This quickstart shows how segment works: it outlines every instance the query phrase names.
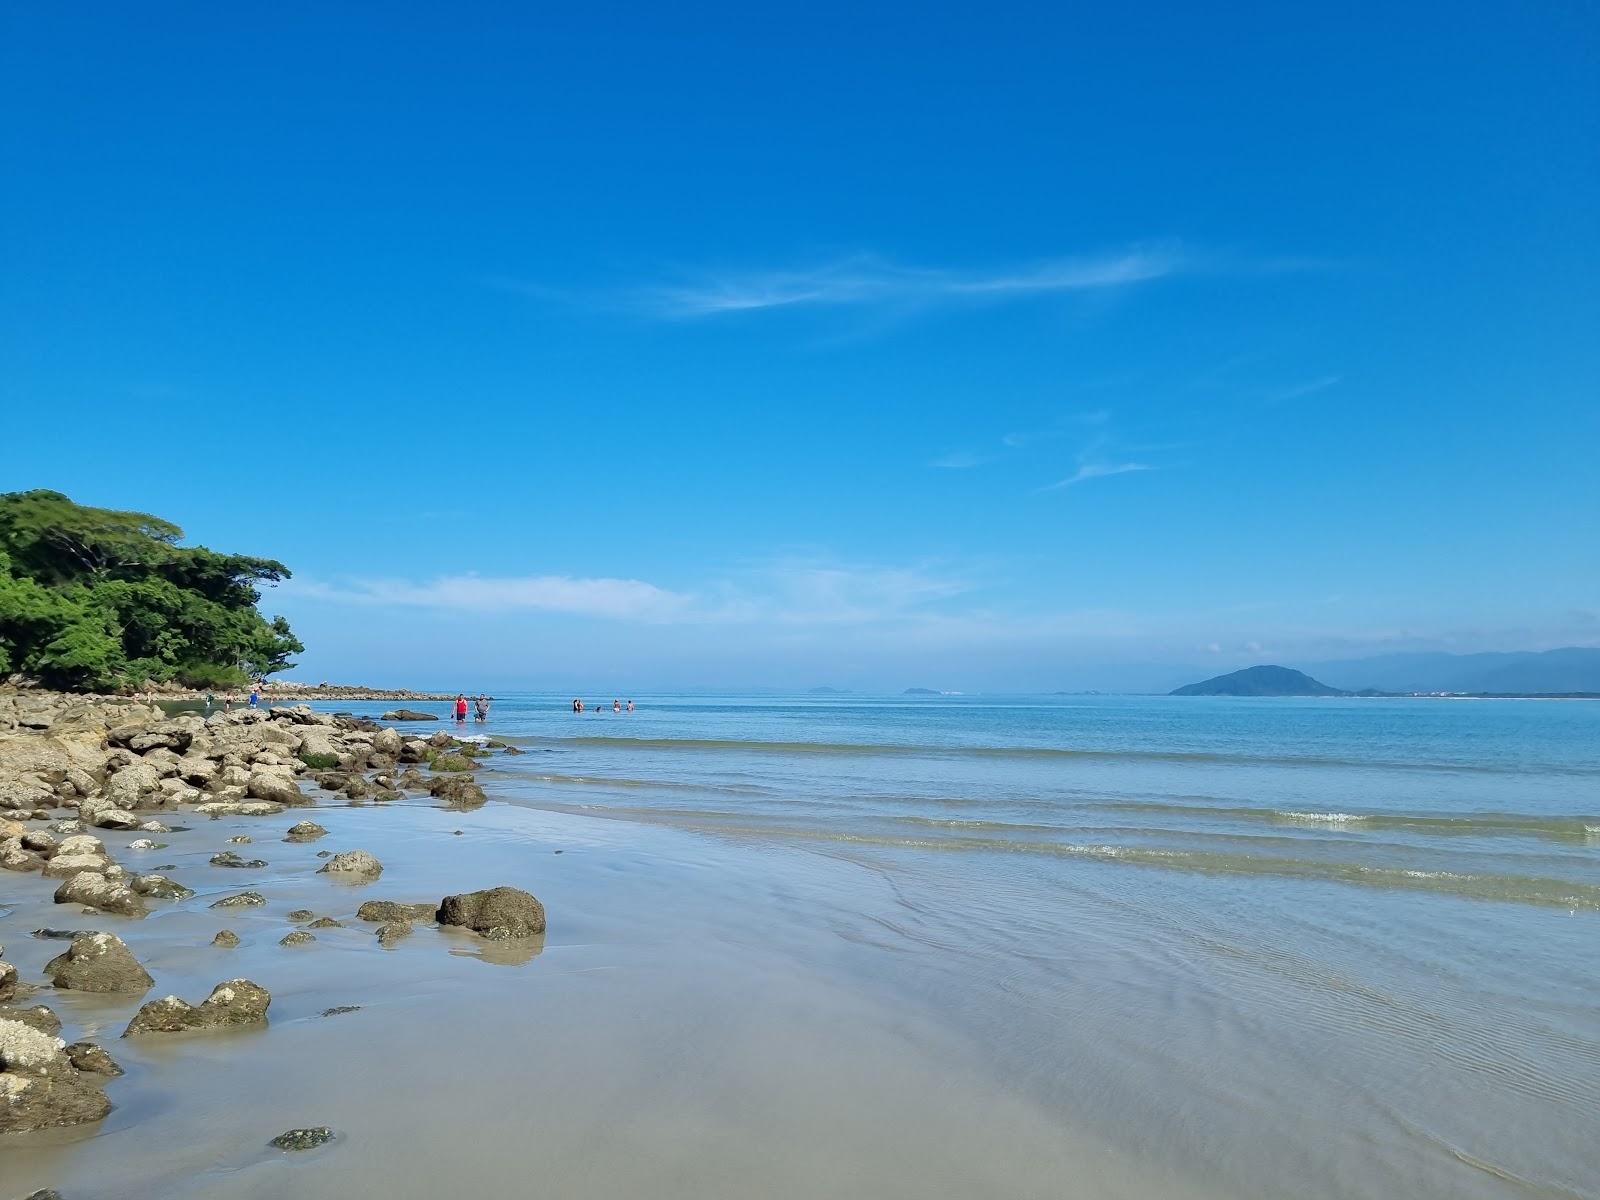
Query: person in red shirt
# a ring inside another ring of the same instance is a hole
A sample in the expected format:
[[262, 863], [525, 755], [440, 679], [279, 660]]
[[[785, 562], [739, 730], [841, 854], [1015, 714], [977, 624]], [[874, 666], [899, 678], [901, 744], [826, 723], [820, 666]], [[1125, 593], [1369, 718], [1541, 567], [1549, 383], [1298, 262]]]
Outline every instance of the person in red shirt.
[[458, 694], [455, 704], [455, 718], [458, 723], [465, 723], [468, 709], [468, 704], [464, 694]]

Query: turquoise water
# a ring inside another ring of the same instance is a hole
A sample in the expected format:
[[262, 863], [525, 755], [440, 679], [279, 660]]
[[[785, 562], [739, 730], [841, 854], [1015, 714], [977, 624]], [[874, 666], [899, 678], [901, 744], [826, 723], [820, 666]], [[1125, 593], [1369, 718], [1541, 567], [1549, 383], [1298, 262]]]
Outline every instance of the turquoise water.
[[[856, 980], [961, 1030], [1014, 1086], [1076, 1128], [1187, 1172], [1222, 1195], [1387, 1196], [1600, 1195], [1600, 702], [1190, 699], [1139, 697], [812, 698], [636, 695], [637, 712], [571, 714], [569, 696], [500, 698], [482, 731], [525, 749], [484, 777], [496, 796], [533, 808], [685, 830], [769, 873], [773, 906], [804, 894], [808, 858], [859, 881], [815, 913], [818, 941], [794, 948], [794, 969]], [[342, 706], [376, 715], [384, 704]]]

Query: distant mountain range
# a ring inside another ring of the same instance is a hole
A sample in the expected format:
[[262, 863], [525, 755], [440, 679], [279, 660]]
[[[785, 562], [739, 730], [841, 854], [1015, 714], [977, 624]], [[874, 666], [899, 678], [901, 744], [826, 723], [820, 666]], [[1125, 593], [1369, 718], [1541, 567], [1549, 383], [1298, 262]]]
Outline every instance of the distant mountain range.
[[1175, 696], [1252, 696], [1256, 697], [1315, 696], [1342, 696], [1350, 693], [1326, 685], [1300, 671], [1273, 665], [1261, 665], [1230, 673], [1176, 689], [1171, 694]]
[[1406, 653], [1359, 659], [1305, 664], [1307, 672], [1337, 688], [1353, 691], [1372, 689], [1390, 692], [1430, 692], [1547, 694], [1600, 692], [1600, 647], [1568, 647], [1541, 652], [1509, 652], [1457, 655], [1442, 653]]
[[1323, 696], [1452, 693], [1479, 695], [1564, 695], [1600, 693], [1600, 648], [1567, 648], [1545, 652], [1464, 654], [1408, 654], [1314, 665], [1311, 669], [1328, 684], [1305, 672], [1276, 665], [1255, 666], [1181, 687], [1170, 694], [1181, 696]]

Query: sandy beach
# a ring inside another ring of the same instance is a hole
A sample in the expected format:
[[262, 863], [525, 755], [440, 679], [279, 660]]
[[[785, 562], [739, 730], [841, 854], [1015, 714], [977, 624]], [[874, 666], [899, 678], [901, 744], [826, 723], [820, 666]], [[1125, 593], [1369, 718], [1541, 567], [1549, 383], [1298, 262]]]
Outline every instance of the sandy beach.
[[[89, 794], [10, 810], [33, 835], [76, 815], [141, 827], [88, 829], [132, 888], [162, 875], [193, 896], [142, 895], [143, 919], [56, 902], [62, 884], [5, 842], [0, 942], [24, 989], [8, 1009], [47, 1005], [61, 1021], [60, 1041], [99, 1044], [126, 1073], [92, 1082], [113, 1106], [103, 1120], [2, 1135], [0, 1195], [235, 1197], [480, 1194], [971, 1197], [1561, 1197], [1593, 1195], [1592, 921], [1599, 906], [1582, 707], [1246, 704], [1181, 700], [985, 701], [650, 699], [633, 715], [566, 713], [560, 696], [507, 697], [483, 732], [506, 745], [461, 766], [428, 725], [381, 737], [417, 763], [389, 762], [375, 724], [306, 713], [214, 718], [181, 754], [109, 727], [108, 778]], [[361, 906], [383, 900], [433, 910], [446, 895], [519, 888], [543, 902], [542, 936], [493, 938], [420, 917], [406, 936], [382, 937]], [[241, 977], [271, 992], [266, 1022], [228, 1030], [120, 1036], [140, 1007], [170, 994], [194, 1004]], [[144, 992], [108, 996], [50, 986], [46, 966], [70, 944], [44, 929], [113, 932], [153, 979]], [[223, 754], [204, 789], [168, 778], [147, 791], [139, 763], [197, 780], [197, 747]], [[382, 864], [376, 879], [323, 873], [332, 856], [358, 850]], [[285, 1131], [327, 1127], [332, 1141], [300, 1152], [271, 1145]], [[221, 764], [264, 736], [241, 785]], [[13, 770], [32, 730], [0, 734]], [[327, 832], [303, 842], [284, 838], [308, 818]], [[287, 778], [301, 804], [266, 801]], [[118, 817], [105, 794], [148, 804]], [[262, 905], [211, 907], [248, 890]], [[138, 727], [170, 733], [165, 714]]]
[[[126, 1073], [106, 1086], [115, 1108], [101, 1123], [8, 1135], [0, 1159], [0, 1191], [21, 1195], [50, 1186], [70, 1197], [517, 1194], [533, 1186], [559, 1194], [764, 1195], [1202, 1195], [1177, 1177], [1065, 1130], [1008, 1084], [979, 1046], [886, 988], [865, 989], [839, 959], [836, 932], [862, 883], [858, 869], [783, 851], [759, 858], [686, 835], [493, 803], [465, 813], [419, 799], [356, 806], [323, 793], [317, 805], [264, 816], [203, 817], [167, 809], [160, 848], [130, 850], [140, 831], [101, 830], [108, 852], [134, 872], [158, 868], [196, 891], [137, 920], [54, 903], [57, 880], [8, 872], [2, 925], [7, 959], [33, 984], [66, 943], [32, 930], [100, 928], [121, 936], [156, 981], [146, 996], [108, 996], [43, 987], [20, 1003], [46, 1003], [62, 1018], [64, 1039], [92, 1039], [111, 1051]], [[368, 899], [434, 903], [445, 894], [504, 884], [535, 892], [552, 914], [547, 935], [499, 940], [425, 923], [386, 948], [355, 912]], [[140, 1002], [170, 993], [198, 1002], [221, 979], [251, 978], [272, 992], [268, 1022], [242, 1030], [119, 1038]], [[330, 852], [360, 847], [384, 864], [377, 881], [350, 884], [318, 872]], [[336, 1140], [302, 1154], [275, 1150], [267, 1140], [290, 1128], [330, 1126]], [[309, 913], [339, 921], [302, 947], [279, 944]], [[329, 832], [312, 842], [284, 842], [285, 830], [310, 815]], [[209, 859], [228, 850], [266, 860], [260, 869], [217, 868]], [[267, 897], [264, 906], [217, 910], [212, 903], [249, 888]], [[211, 944], [222, 929], [238, 935], [236, 949]]]

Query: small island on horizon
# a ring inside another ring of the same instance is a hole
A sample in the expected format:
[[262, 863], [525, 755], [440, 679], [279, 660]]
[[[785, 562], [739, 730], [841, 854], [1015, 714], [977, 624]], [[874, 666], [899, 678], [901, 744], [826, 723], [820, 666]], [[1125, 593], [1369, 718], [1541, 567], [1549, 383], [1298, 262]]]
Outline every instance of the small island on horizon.
[[1348, 696], [1352, 693], [1326, 685], [1297, 670], [1275, 665], [1261, 665], [1240, 670], [1175, 689], [1172, 696], [1300, 696], [1329, 697]]

